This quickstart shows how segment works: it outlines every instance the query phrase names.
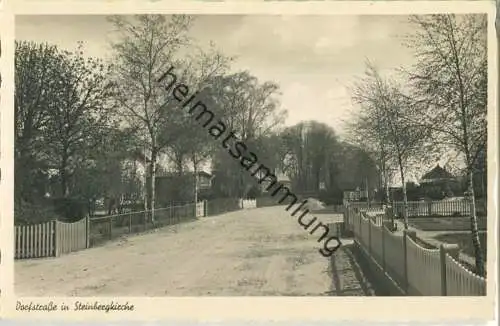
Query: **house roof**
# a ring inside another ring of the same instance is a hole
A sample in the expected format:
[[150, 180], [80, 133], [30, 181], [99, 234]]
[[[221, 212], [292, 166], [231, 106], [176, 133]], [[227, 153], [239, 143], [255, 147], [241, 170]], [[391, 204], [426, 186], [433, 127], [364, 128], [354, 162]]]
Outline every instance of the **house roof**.
[[455, 177], [449, 172], [438, 164], [437, 166], [433, 168], [433, 169], [422, 176], [421, 180], [426, 180], [445, 179], [451, 179]]

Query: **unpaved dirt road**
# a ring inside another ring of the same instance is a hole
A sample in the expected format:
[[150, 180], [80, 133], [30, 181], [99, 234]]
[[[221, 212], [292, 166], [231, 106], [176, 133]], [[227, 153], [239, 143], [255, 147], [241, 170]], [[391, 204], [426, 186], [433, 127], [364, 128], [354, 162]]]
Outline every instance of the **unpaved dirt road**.
[[56, 258], [19, 261], [15, 262], [15, 291], [21, 296], [228, 296], [237, 295], [245, 296], [358, 295], [370, 295], [372, 291], [345, 246], [334, 254], [334, 259], [323, 257], [318, 251], [317, 236], [313, 236], [300, 227], [295, 219], [280, 206], [239, 211], [201, 219], [197, 221], [164, 228], [151, 233], [132, 236], [111, 242], [103, 246], [85, 250]]

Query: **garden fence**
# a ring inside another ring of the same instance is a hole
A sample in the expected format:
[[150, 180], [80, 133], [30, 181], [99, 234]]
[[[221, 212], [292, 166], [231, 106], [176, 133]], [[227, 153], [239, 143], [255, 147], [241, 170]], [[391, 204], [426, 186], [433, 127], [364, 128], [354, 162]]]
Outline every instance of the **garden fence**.
[[[465, 200], [458, 200], [456, 201], [411, 201], [407, 203], [408, 211], [408, 217], [431, 216], [468, 216], [470, 213], [470, 207], [469, 203]], [[394, 202], [393, 204], [394, 214], [397, 216], [403, 216], [404, 204], [403, 202]]]
[[89, 218], [84, 218], [79, 221], [72, 223], [67, 223], [55, 220], [43, 223], [15, 226], [15, 232], [14, 236], [15, 246], [15, 259], [32, 258], [53, 257], [83, 249], [88, 248], [88, 230]]
[[459, 245], [442, 244], [439, 249], [430, 249], [420, 246], [415, 231], [405, 231], [400, 234], [391, 232], [385, 225], [384, 221], [387, 214], [373, 214], [372, 218], [362, 208], [347, 206], [345, 212], [346, 227], [350, 229], [354, 234], [355, 241], [367, 257], [372, 260], [384, 275], [395, 283], [400, 290], [401, 294], [423, 296], [471, 296], [486, 295], [486, 279], [469, 271], [458, 262]]
[[257, 203], [255, 199], [240, 199], [240, 208], [243, 209], [248, 209], [255, 208], [257, 207]]
[[[118, 237], [124, 234], [129, 234], [146, 230], [148, 226], [147, 222], [151, 215], [151, 211], [143, 211], [91, 218], [87, 217], [73, 223], [68, 223], [55, 220], [43, 223], [22, 225], [15, 226], [14, 244], [15, 250], [15, 258], [20, 259], [50, 257], [54, 257], [91, 247], [103, 241]], [[192, 203], [187, 205], [175, 206], [155, 210], [156, 226], [175, 224], [187, 220], [205, 216], [206, 202], [200, 202], [196, 204]]]

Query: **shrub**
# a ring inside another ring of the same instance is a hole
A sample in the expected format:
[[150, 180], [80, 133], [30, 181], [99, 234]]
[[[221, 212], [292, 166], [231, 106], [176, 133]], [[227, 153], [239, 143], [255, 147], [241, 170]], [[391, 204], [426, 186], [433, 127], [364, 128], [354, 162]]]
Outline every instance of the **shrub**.
[[334, 188], [330, 189], [324, 190], [319, 191], [318, 198], [319, 200], [327, 205], [339, 205], [343, 204], [343, 194], [342, 190]]
[[45, 222], [56, 219], [61, 218], [54, 210], [51, 204], [46, 202], [34, 203], [30, 203], [23, 201], [16, 201], [14, 209], [14, 217], [16, 225], [23, 224], [33, 224]]
[[54, 211], [60, 216], [62, 221], [67, 222], [75, 222], [86, 216], [88, 214], [88, 210], [87, 203], [83, 200], [79, 198], [70, 197], [66, 198], [62, 197], [60, 198], [55, 198], [51, 200], [54, 208]]

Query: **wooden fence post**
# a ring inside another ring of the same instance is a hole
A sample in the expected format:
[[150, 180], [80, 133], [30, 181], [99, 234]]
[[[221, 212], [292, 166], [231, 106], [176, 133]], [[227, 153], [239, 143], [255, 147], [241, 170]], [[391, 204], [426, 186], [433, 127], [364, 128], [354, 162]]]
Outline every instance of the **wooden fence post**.
[[132, 217], [133, 213], [131, 211], [129, 214], [129, 220], [128, 218], [129, 222], [129, 234], [133, 233], [132, 232]]
[[87, 216], [86, 219], [86, 248], [90, 248], [90, 216]]
[[381, 232], [382, 253], [382, 269], [385, 273], [386, 269], [386, 265], [385, 260], [386, 262], [385, 255], [385, 236], [386, 230], [384, 221], [382, 221]]
[[344, 228], [348, 230], [349, 232], [351, 229], [349, 213], [349, 210], [346, 206], [344, 209], [343, 216], [344, 214]]
[[59, 256], [59, 247], [60, 245], [58, 239], [58, 225], [57, 220], [53, 220], [52, 223], [53, 223], [54, 247], [54, 256], [57, 257]]
[[456, 244], [441, 244], [439, 250], [440, 248], [440, 259], [441, 281], [441, 295], [443, 296], [447, 296], [447, 287], [446, 266], [446, 254], [448, 254], [454, 258], [458, 258], [460, 247]]
[[404, 282], [405, 282], [404, 286], [404, 290], [407, 296], [409, 293], [409, 289], [408, 268], [408, 252], [407, 239], [410, 238], [413, 240], [417, 239], [416, 238], [416, 232], [411, 230], [404, 230], [403, 233], [403, 245], [404, 251], [403, 249], [404, 255]]
[[359, 228], [359, 236], [361, 242], [362, 239], [362, 217], [360, 212], [358, 211], [356, 214], [357, 216]]
[[367, 218], [368, 226], [368, 250], [371, 257], [372, 257], [372, 245], [371, 247], [372, 241], [371, 242], [372, 234], [372, 222], [371, 215], [370, 217], [367, 213], [368, 219]]
[[109, 219], [109, 238], [111, 241], [112, 237], [112, 216], [110, 216]]

